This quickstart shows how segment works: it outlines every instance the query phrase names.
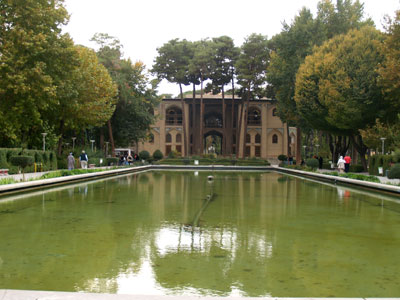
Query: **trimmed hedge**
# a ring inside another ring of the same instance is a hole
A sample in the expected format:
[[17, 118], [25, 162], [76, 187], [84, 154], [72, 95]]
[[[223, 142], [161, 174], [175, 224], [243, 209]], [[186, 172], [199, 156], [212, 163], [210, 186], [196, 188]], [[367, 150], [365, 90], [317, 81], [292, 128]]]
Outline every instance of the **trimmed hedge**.
[[378, 169], [379, 167], [383, 167], [383, 175], [387, 174], [386, 173], [386, 170], [389, 170], [391, 165], [393, 161], [393, 157], [390, 155], [375, 155], [370, 158], [369, 165], [369, 174], [372, 175], [380, 175]]
[[139, 157], [141, 160], [145, 160], [147, 161], [150, 157], [150, 153], [148, 151], [144, 150], [139, 153]]
[[[58, 166], [56, 154], [52, 151], [46, 151], [44, 152], [40, 150], [28, 150], [20, 148], [0, 148], [0, 169], [9, 169], [9, 174], [15, 174], [19, 171], [17, 166], [12, 165], [10, 160], [12, 156], [30, 156], [34, 158], [34, 163], [38, 164], [42, 164], [41, 169], [38, 165], [39, 172], [42, 168], [43, 171], [56, 170]], [[32, 165], [25, 168], [25, 173], [34, 172], [36, 166]]]
[[12, 156], [10, 159], [11, 164], [13, 165], [21, 168], [24, 173], [25, 168], [29, 166], [33, 165], [34, 161], [34, 157], [30, 156]]
[[306, 164], [307, 166], [312, 168], [313, 169], [317, 169], [319, 165], [319, 161], [318, 160], [314, 158], [311, 158], [306, 160]]
[[163, 159], [163, 153], [158, 149], [154, 151], [153, 156], [154, 160], [157, 160], [155, 161]]
[[116, 166], [118, 165], [119, 159], [120, 158], [114, 157], [108, 157], [105, 159], [107, 166], [112, 166], [110, 165]]
[[391, 179], [400, 179], [400, 163], [397, 163], [393, 165], [388, 173], [388, 178]]
[[350, 172], [355, 173], [359, 173], [364, 172], [364, 169], [362, 165], [356, 164], [352, 165], [354, 164], [350, 164], [349, 171]]
[[[268, 161], [259, 159], [251, 159], [239, 160], [228, 158], [213, 159], [207, 158], [196, 159], [199, 160], [199, 165], [225, 165], [248, 166], [269, 166], [270, 164]], [[194, 164], [194, 158], [167, 158], [161, 160], [157, 162], [158, 164], [177, 165]]]

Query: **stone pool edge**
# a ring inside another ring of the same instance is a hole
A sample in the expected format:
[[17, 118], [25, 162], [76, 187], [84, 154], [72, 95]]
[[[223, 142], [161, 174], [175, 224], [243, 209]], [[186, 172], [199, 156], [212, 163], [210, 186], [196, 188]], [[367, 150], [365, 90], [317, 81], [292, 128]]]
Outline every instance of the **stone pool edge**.
[[117, 169], [107, 170], [99, 172], [59, 177], [47, 179], [0, 185], [0, 196], [20, 192], [60, 185], [106, 177], [132, 173], [149, 170], [205, 170], [218, 171], [222, 170], [227, 171], [275, 171], [288, 174], [301, 176], [307, 178], [318, 179], [322, 181], [337, 184], [351, 185], [388, 193], [396, 195], [400, 195], [400, 186], [389, 185], [341, 177], [284, 168], [273, 166], [234, 166], [212, 165], [146, 165], [144, 166], [132, 167]]
[[230, 296], [226, 297], [194, 296], [172, 296], [150, 295], [135, 295], [113, 294], [89, 293], [60, 292], [44, 291], [14, 290], [6, 290], [0, 290], [0, 300], [69, 300], [73, 299], [80, 300], [154, 300], [158, 299], [163, 300], [222, 300], [220, 299], [229, 300], [241, 299], [252, 300], [258, 300], [262, 299], [275, 300], [310, 300], [317, 299], [321, 300], [326, 299], [341, 299], [364, 300], [375, 300], [381, 299], [383, 300], [400, 299], [400, 298], [315, 298], [309, 297], [305, 298], [273, 297], [238, 297]]
[[322, 181], [336, 184], [340, 184], [356, 186], [374, 190], [377, 191], [381, 191], [386, 192], [392, 194], [400, 195], [400, 186], [396, 186], [387, 184], [371, 182], [335, 176], [309, 172], [278, 167], [274, 167], [274, 171], [275, 170], [279, 172], [284, 173], [301, 176], [307, 178], [318, 179]]
[[117, 169], [107, 170], [99, 172], [88, 173], [76, 175], [64, 176], [53, 178], [37, 180], [0, 185], [0, 196], [13, 193], [21, 192], [53, 186], [72, 183], [88, 180], [118, 175], [138, 172], [148, 170], [152, 166], [140, 166], [138, 167], [134, 167]]

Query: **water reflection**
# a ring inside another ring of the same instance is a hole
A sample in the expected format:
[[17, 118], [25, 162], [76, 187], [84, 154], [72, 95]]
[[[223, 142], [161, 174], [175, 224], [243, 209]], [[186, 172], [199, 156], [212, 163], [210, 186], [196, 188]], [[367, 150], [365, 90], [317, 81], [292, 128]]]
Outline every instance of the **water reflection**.
[[[112, 293], [145, 294], [276, 296], [287, 297], [294, 296], [313, 297], [344, 296], [349, 297], [372, 296], [398, 296], [400, 259], [397, 253], [400, 243], [400, 224], [397, 201], [385, 201], [385, 205], [380, 205], [384, 198], [361, 194], [351, 189], [321, 184], [276, 173], [214, 173], [214, 184], [207, 183], [207, 172], [194, 173], [154, 172], [82, 184], [33, 195], [33, 197], [0, 203], [0, 231], [0, 235], [5, 242], [0, 244], [0, 288], [103, 292]], [[200, 214], [198, 226], [193, 226], [193, 221], [203, 206], [204, 200], [211, 192], [217, 195]]]

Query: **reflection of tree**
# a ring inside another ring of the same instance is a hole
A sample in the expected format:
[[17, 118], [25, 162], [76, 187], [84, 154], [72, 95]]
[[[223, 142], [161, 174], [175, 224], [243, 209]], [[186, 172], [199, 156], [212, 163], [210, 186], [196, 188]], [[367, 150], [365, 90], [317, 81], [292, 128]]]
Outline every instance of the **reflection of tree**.
[[[201, 216], [200, 229], [187, 226], [195, 215], [211, 187], [206, 178], [209, 172], [201, 172], [196, 177], [190, 173], [156, 172], [146, 174], [148, 181], [145, 185], [140, 179], [142, 174], [110, 179], [106, 181], [87, 185], [87, 196], [79, 192], [78, 187], [42, 195], [30, 199], [0, 204], [0, 235], [5, 243], [0, 244], [0, 256], [3, 262], [0, 266], [0, 288], [60, 290], [83, 290], [115, 293], [119, 290], [119, 277], [123, 274], [138, 274], [145, 264], [150, 264], [156, 280], [162, 288], [177, 291], [190, 288], [199, 294], [229, 295], [234, 287], [247, 296], [344, 296], [337, 293], [338, 286], [364, 280], [372, 287], [366, 293], [378, 285], [370, 278], [375, 278], [380, 284], [389, 274], [394, 281], [384, 283], [387, 291], [380, 294], [390, 296], [396, 288], [396, 255], [388, 256], [388, 251], [399, 246], [400, 233], [386, 223], [399, 217], [384, 209], [378, 223], [373, 204], [355, 200], [357, 193], [353, 193], [346, 206], [336, 198], [336, 189], [300, 179], [283, 180], [284, 175], [273, 173], [215, 173], [214, 190], [217, 195]], [[358, 263], [363, 258], [367, 258], [371, 251], [375, 254], [366, 267]], [[382, 247], [376, 242], [372, 245], [367, 241], [378, 241], [382, 237], [391, 243]], [[353, 270], [351, 277], [342, 274], [344, 269]], [[358, 222], [359, 218], [368, 221], [367, 223]], [[380, 265], [388, 267], [379, 269], [374, 267]], [[359, 196], [363, 199], [373, 197]]]

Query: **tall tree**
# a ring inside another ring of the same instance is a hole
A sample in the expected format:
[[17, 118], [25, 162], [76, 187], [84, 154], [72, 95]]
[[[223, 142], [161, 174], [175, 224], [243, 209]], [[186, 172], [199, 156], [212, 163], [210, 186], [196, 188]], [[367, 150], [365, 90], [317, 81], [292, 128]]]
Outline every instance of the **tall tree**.
[[[222, 37], [213, 38], [211, 46], [212, 50], [213, 65], [209, 76], [212, 84], [212, 90], [218, 92], [222, 92], [222, 112], [224, 137], [223, 146], [223, 151], [225, 154], [227, 149], [226, 138], [226, 130], [227, 126], [226, 117], [225, 90], [225, 86], [231, 82], [234, 82], [235, 69], [234, 68], [235, 63], [239, 54], [239, 49], [234, 44], [233, 39], [227, 36], [220, 36]], [[234, 110], [234, 92], [232, 95], [231, 118], [233, 128]], [[229, 154], [232, 150], [230, 148]], [[232, 89], [234, 91], [234, 85]]]
[[[242, 107], [238, 129], [239, 133], [237, 143], [240, 144], [240, 138], [243, 142], [242, 155], [244, 158], [245, 151], [247, 128], [247, 118], [250, 100], [262, 96], [265, 88], [266, 80], [266, 74], [270, 56], [269, 54], [268, 41], [265, 36], [258, 34], [253, 34], [247, 37], [240, 49], [240, 53], [235, 65], [237, 74], [237, 81], [242, 87]], [[242, 123], [244, 124], [243, 137], [241, 135], [242, 128], [241, 127]], [[245, 100], [247, 100], [247, 105], [243, 104]], [[239, 155], [239, 151], [237, 151], [237, 155]]]
[[157, 103], [156, 90], [156, 85], [150, 84], [149, 80], [145, 72], [145, 65], [141, 62], [132, 63], [131, 59], [123, 59], [121, 51], [122, 47], [118, 39], [103, 33], [98, 33], [91, 39], [101, 46], [97, 54], [102, 64], [107, 68], [118, 88], [118, 93], [115, 112], [113, 114], [108, 123], [110, 140], [112, 145], [112, 151], [114, 151], [114, 142], [121, 146], [129, 146], [133, 142], [137, 144], [140, 140], [145, 139], [149, 130], [150, 126], [154, 121], [154, 107]]
[[85, 129], [91, 126], [102, 126], [110, 119], [115, 109], [115, 98], [117, 94], [117, 89], [112, 80], [106, 68], [100, 64], [94, 50], [81, 46], [76, 46], [75, 49], [78, 59], [78, 65], [70, 75], [63, 83], [63, 88], [68, 90], [61, 94], [65, 97], [60, 97], [59, 104], [52, 107], [53, 116], [59, 136], [58, 150], [58, 154], [61, 155], [63, 137], [66, 130], [70, 129], [74, 130], [81, 129]]
[[375, 29], [369, 26], [365, 26], [358, 30], [351, 30], [348, 34], [337, 36], [315, 49], [313, 54], [307, 57], [304, 64], [299, 69], [296, 80], [295, 99], [298, 111], [305, 120], [315, 128], [338, 134], [349, 136], [360, 155], [365, 171], [367, 167], [365, 159], [365, 154], [367, 149], [358, 130], [375, 123], [376, 118], [384, 118], [393, 112], [389, 102], [383, 96], [382, 91], [377, 82], [378, 68], [384, 60], [382, 49], [383, 35]]
[[398, 122], [398, 120], [395, 115], [400, 109], [400, 101], [399, 103], [400, 95], [400, 11], [397, 10], [395, 20], [387, 19], [387, 30], [386, 37], [382, 50], [385, 54], [385, 59], [380, 68], [379, 69], [379, 83], [383, 88], [387, 101], [390, 101], [392, 114], [387, 117], [391, 117], [386, 120], [381, 120], [385, 123], [392, 123], [393, 121]]
[[369, 19], [364, 19], [363, 6], [359, 1], [345, 0], [336, 0], [336, 7], [331, 0], [323, 0], [318, 3], [318, 11], [315, 19], [309, 9], [303, 8], [295, 18], [291, 24], [284, 23], [282, 32], [272, 38], [270, 44], [272, 50], [271, 57], [271, 61], [268, 72], [268, 81], [273, 87], [277, 101], [278, 114], [283, 121], [288, 123], [288, 125], [297, 127], [297, 142], [296, 159], [300, 163], [301, 155], [301, 128], [307, 128], [309, 125], [299, 115], [294, 98], [296, 75], [299, 66], [303, 63], [306, 56], [311, 54], [314, 46], [319, 45], [336, 35], [345, 33], [349, 30], [355, 28], [359, 28], [365, 25], [374, 23]]
[[200, 99], [200, 117], [199, 136], [201, 137], [200, 144], [200, 153], [203, 153], [204, 149], [203, 127], [204, 123], [204, 108], [203, 97], [204, 89], [203, 82], [209, 78], [211, 71], [214, 67], [214, 62], [212, 58], [213, 55], [211, 46], [211, 42], [207, 39], [205, 39], [194, 43], [194, 50], [192, 59], [190, 60], [189, 71], [192, 74], [199, 74], [200, 84], [200, 92], [201, 90]]
[[7, 1], [0, 1], [0, 99], [0, 144], [6, 146], [24, 144], [29, 147], [38, 144], [41, 137], [40, 133], [46, 130], [53, 131], [47, 120], [49, 109], [58, 103], [59, 96], [57, 88], [69, 75], [74, 66], [74, 53], [72, 41], [68, 35], [61, 33], [61, 26], [66, 24], [68, 20], [68, 15], [61, 0], [48, 1], [44, 0], [11, 0]]
[[[120, 62], [122, 55], [121, 51], [122, 47], [119, 40], [115, 37], [109, 35], [105, 33], [97, 33], [92, 37], [91, 41], [96, 42], [100, 47], [97, 53], [100, 62], [105, 66], [112, 77], [113, 81], [117, 83], [118, 87], [121, 87], [122, 83], [119, 72], [120, 68], [119, 62]], [[111, 119], [107, 120], [108, 133], [109, 137], [111, 146], [111, 152], [113, 156], [115, 153], [115, 144]]]
[[158, 103], [158, 98], [156, 95], [156, 86], [149, 86], [149, 80], [145, 72], [145, 65], [141, 62], [136, 62], [133, 65], [129, 59], [120, 61], [120, 71], [125, 83], [119, 86], [119, 100], [114, 114], [112, 118], [112, 122], [115, 140], [118, 145], [123, 146], [128, 146], [133, 140], [136, 144], [141, 140], [146, 139], [151, 124], [155, 122], [154, 108]]
[[188, 156], [188, 147], [186, 127], [186, 116], [184, 104], [183, 92], [182, 85], [190, 85], [190, 76], [189, 67], [191, 59], [193, 55], [191, 43], [186, 40], [173, 39], [161, 47], [157, 49], [158, 55], [153, 66], [152, 72], [156, 74], [159, 79], [165, 79], [170, 82], [179, 84], [182, 112], [182, 118], [183, 134], [184, 154]]

